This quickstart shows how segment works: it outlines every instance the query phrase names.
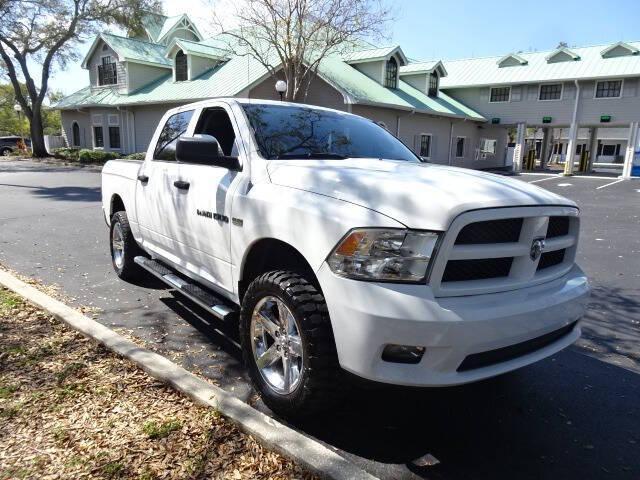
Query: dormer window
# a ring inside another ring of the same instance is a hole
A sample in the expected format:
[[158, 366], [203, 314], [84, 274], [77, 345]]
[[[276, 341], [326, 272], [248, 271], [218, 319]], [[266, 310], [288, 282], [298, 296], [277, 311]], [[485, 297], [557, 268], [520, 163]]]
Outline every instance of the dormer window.
[[430, 73], [429, 77], [429, 81], [428, 96], [433, 97], [438, 97], [439, 79], [438, 73], [435, 71]]
[[175, 60], [175, 81], [184, 81], [188, 80], [188, 66], [187, 57], [181, 49], [176, 53]]
[[112, 61], [112, 57], [110, 55], [106, 55], [101, 58], [101, 63], [98, 67], [98, 86], [113, 85], [117, 84], [117, 68], [116, 63]]
[[398, 64], [395, 58], [396, 57], [392, 57], [387, 61], [386, 66], [385, 82], [384, 87], [396, 89], [398, 85]]

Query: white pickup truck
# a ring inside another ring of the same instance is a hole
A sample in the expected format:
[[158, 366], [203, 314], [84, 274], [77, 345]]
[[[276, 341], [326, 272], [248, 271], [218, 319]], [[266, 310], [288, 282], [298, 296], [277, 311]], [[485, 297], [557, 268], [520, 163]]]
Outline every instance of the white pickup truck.
[[144, 161], [114, 160], [104, 166], [102, 178], [103, 210], [110, 229], [111, 254], [116, 273], [125, 280], [147, 270], [225, 322], [238, 322], [240, 342], [250, 375], [266, 404], [280, 414], [303, 415], [328, 407], [344, 392], [345, 371], [376, 382], [409, 386], [448, 386], [492, 377], [542, 359], [572, 344], [578, 337], [589, 290], [587, 277], [575, 263], [579, 232], [579, 211], [574, 202], [524, 182], [481, 172], [424, 163], [401, 142], [372, 121], [343, 112], [297, 104], [241, 99], [215, 99], [168, 110], [154, 135]]

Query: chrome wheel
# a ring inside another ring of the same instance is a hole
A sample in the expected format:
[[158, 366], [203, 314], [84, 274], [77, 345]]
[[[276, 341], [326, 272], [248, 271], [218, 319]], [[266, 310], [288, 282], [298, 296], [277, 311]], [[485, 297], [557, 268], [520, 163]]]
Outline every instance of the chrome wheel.
[[302, 376], [303, 362], [303, 346], [299, 326], [293, 314], [284, 302], [275, 296], [268, 296], [261, 299], [256, 305], [252, 313], [250, 332], [253, 357], [258, 370], [263, 378], [275, 392], [282, 394], [288, 394], [294, 391], [300, 382]]
[[125, 249], [124, 244], [124, 235], [120, 223], [116, 223], [113, 229], [111, 242], [112, 244], [112, 253], [114, 262], [117, 268], [120, 269], [124, 266], [124, 253]]

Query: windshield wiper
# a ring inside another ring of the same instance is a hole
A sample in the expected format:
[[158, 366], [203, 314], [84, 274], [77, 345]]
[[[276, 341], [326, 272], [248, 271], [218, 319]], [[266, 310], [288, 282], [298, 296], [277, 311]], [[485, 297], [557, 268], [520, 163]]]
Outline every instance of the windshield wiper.
[[328, 152], [306, 152], [308, 153], [296, 154], [291, 153], [276, 155], [273, 159], [333, 159], [342, 160], [350, 158], [344, 155]]

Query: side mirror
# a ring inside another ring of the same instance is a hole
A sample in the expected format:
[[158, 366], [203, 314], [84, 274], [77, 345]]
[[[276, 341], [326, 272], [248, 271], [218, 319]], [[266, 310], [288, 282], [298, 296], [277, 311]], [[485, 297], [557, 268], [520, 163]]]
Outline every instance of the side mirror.
[[221, 151], [217, 140], [213, 136], [207, 135], [200, 135], [192, 137], [181, 137], [177, 140], [176, 149], [176, 160], [180, 162], [224, 167], [230, 170], [240, 170], [240, 164], [238, 158], [221, 155]]

